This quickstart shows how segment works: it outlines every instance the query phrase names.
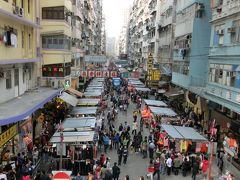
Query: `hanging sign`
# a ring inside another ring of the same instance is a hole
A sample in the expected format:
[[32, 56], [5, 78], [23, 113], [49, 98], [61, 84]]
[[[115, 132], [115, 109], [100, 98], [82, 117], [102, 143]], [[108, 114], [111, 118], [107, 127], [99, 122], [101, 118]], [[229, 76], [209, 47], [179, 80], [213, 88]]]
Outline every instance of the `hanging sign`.
[[88, 75], [90, 78], [95, 77], [95, 71], [88, 71]]
[[87, 71], [81, 71], [81, 76], [83, 77], [87, 77]]
[[109, 71], [104, 71], [103, 74], [104, 77], [109, 77]]
[[112, 78], [117, 77], [117, 72], [115, 71], [111, 71], [111, 77], [114, 77]]
[[96, 71], [96, 77], [99, 77], [97, 78], [102, 77], [102, 71]]

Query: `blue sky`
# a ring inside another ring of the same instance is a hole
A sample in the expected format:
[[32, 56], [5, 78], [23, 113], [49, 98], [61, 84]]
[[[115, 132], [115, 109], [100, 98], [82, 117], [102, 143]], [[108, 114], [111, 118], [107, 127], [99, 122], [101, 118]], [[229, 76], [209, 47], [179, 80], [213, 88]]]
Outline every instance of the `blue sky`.
[[107, 36], [110, 37], [115, 36], [113, 37], [118, 37], [123, 23], [123, 15], [125, 7], [132, 5], [133, 0], [103, 0], [103, 10], [105, 15], [106, 21], [106, 25], [105, 23], [107, 34]]

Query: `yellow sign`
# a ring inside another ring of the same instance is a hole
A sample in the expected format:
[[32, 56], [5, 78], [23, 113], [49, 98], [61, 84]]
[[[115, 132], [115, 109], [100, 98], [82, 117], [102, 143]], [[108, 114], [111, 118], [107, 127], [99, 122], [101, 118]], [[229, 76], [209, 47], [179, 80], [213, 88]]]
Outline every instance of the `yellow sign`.
[[152, 70], [152, 80], [155, 81], [159, 81], [160, 79], [160, 70], [156, 69], [157, 70]]
[[11, 139], [18, 133], [17, 125], [15, 125], [11, 127], [7, 130], [1, 134], [0, 135], [0, 147], [1, 147]]
[[147, 64], [147, 69], [149, 70], [153, 68], [153, 56], [150, 54], [149, 53]]

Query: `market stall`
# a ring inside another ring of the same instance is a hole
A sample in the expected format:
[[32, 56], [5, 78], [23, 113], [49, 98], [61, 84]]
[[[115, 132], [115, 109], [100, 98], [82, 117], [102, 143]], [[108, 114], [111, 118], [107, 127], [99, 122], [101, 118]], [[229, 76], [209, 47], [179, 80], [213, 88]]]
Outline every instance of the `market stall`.
[[145, 104], [149, 106], [165, 107], [167, 107], [167, 104], [162, 101], [154, 100], [152, 100], [144, 99]]
[[97, 109], [99, 108], [95, 107], [74, 107], [70, 114], [71, 116], [76, 117], [82, 117], [89, 116], [87, 117], [92, 116], [96, 116], [97, 112]]
[[82, 95], [86, 98], [100, 98], [102, 94], [102, 91], [97, 90], [95, 91], [88, 91], [84, 92], [84, 95]]
[[194, 128], [189, 127], [177, 126], [162, 124], [161, 127], [163, 131], [162, 132], [159, 138], [159, 144], [163, 145], [165, 147], [169, 147], [177, 152], [178, 152], [185, 153], [183, 152], [195, 153], [200, 152], [207, 153], [208, 140], [194, 129]]
[[96, 126], [96, 118], [94, 117], [82, 117], [80, 118], [69, 118], [65, 119], [63, 123], [62, 122], [62, 127], [64, 132], [66, 131], [70, 132], [75, 131], [90, 130], [94, 130]]
[[152, 91], [148, 88], [144, 87], [138, 87], [138, 85], [135, 89], [137, 90], [135, 91], [146, 92], [144, 93], [149, 92]]

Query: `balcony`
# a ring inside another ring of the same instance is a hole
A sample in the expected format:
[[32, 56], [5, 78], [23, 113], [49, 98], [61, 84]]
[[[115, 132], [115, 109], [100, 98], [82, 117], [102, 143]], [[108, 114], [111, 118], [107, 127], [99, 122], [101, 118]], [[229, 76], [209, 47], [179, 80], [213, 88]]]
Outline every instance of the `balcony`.
[[213, 56], [220, 56], [224, 57], [229, 55], [234, 56], [239, 56], [239, 52], [240, 44], [233, 44], [231, 45], [225, 45], [213, 47], [210, 47], [210, 52], [209, 50], [210, 57]]

